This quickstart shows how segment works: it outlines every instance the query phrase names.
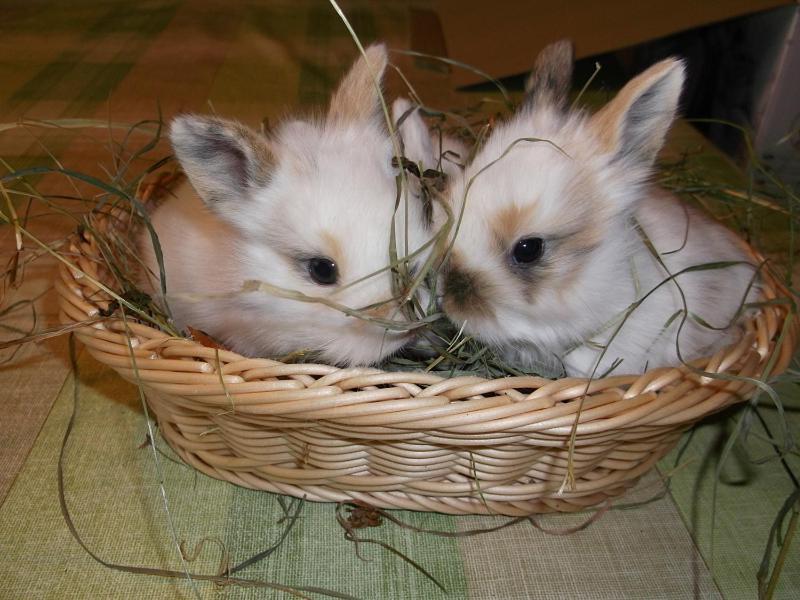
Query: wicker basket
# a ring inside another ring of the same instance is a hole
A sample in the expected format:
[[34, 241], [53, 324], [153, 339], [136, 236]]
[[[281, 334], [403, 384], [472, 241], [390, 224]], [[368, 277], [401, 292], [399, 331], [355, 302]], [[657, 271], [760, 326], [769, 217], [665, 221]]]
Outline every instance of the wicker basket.
[[[683, 432], [703, 417], [749, 398], [754, 386], [746, 381], [702, 378], [685, 367], [655, 369], [640, 376], [614, 376], [590, 382], [568, 378], [554, 381], [532, 376], [488, 380], [476, 377], [443, 378], [422, 372], [385, 372], [370, 368], [342, 369], [316, 364], [285, 364], [267, 359], [252, 359], [170, 335], [132, 320], [110, 320], [77, 329], [76, 335], [97, 360], [112, 367], [126, 380], [142, 383], [164, 438], [186, 463], [209, 475], [243, 486], [322, 501], [358, 500], [374, 506], [459, 514], [486, 513], [510, 515], [579, 510], [622, 494], [674, 446]], [[748, 322], [742, 340], [709, 358], [692, 363], [700, 369], [759, 378], [772, 360], [772, 375], [786, 369], [798, 340], [796, 320], [787, 320], [788, 304], [770, 303]], [[95, 240], [84, 232], [70, 240], [75, 268], [62, 265], [56, 285], [60, 298], [60, 318], [65, 325], [84, 321], [108, 309], [111, 297], [90, 280], [114, 287]], [[91, 216], [96, 231], [126, 232], [130, 215], [114, 212]], [[765, 273], [763, 292], [765, 300], [790, 295], [778, 282]], [[573, 458], [574, 485], [562, 487], [567, 471], [570, 433], [578, 420]]]

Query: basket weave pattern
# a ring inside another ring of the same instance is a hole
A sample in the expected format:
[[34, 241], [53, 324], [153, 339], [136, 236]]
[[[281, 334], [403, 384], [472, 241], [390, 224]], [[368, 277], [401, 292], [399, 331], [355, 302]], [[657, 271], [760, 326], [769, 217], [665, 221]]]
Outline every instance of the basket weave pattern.
[[[613, 376], [592, 381], [569, 378], [554, 381], [532, 376], [489, 380], [477, 377], [444, 378], [423, 372], [385, 372], [372, 368], [344, 369], [315, 364], [286, 364], [272, 360], [249, 358], [168, 334], [128, 318], [99, 322], [77, 329], [76, 335], [96, 359], [113, 368], [125, 379], [143, 386], [163, 437], [186, 463], [213, 477], [247, 487], [324, 501], [359, 500], [375, 506], [459, 514], [488, 513], [511, 515], [580, 510], [622, 494], [673, 447], [683, 432], [702, 417], [748, 398], [755, 386], [747, 381], [704, 378], [683, 367], [654, 369], [640, 376]], [[788, 305], [778, 303], [766, 306], [747, 322], [740, 342], [692, 365], [705, 371], [759, 378], [772, 360], [772, 375], [788, 367], [799, 332], [794, 320], [786, 321]], [[96, 318], [111, 305], [111, 298], [96, 282], [114, 288], [96, 240], [86, 232], [72, 236], [70, 249], [74, 266], [62, 265], [57, 282], [62, 323], [72, 324]], [[93, 230], [125, 232], [131, 219], [126, 212], [91, 215]], [[776, 280], [764, 274], [763, 300], [789, 296]], [[575, 426], [573, 462], [574, 485], [563, 486], [568, 471], [570, 436]], [[782, 345], [775, 343], [784, 328]]]

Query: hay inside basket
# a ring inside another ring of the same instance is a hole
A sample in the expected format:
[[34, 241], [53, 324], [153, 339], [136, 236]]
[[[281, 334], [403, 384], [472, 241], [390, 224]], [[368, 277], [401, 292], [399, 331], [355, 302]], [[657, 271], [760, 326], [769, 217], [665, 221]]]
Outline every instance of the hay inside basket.
[[[446, 377], [424, 372], [388, 372], [372, 368], [341, 369], [321, 364], [287, 364], [269, 359], [254, 359], [175, 336], [124, 315], [77, 328], [76, 335], [94, 357], [137, 385], [142, 385], [163, 437], [185, 462], [208, 475], [243, 486], [321, 501], [360, 501], [373, 506], [461, 514], [525, 515], [534, 513], [582, 510], [624, 493], [676, 444], [682, 433], [701, 418], [749, 398], [757, 385], [753, 380], [785, 371], [797, 344], [798, 328], [788, 303], [770, 302], [791, 295], [767, 270], [763, 270], [762, 307], [746, 322], [740, 342], [688, 365], [654, 369], [642, 375], [612, 376], [594, 380], [525, 376], [488, 379], [475, 376]], [[89, 216], [90, 226], [71, 236], [72, 267], [62, 263], [57, 283], [62, 324], [73, 325], [108, 314], [116, 305], [106, 289], [114, 289], [116, 279], [104, 260], [103, 237], [129, 235], [133, 217], [130, 211], [110, 207]], [[723, 376], [703, 376], [699, 371]]]

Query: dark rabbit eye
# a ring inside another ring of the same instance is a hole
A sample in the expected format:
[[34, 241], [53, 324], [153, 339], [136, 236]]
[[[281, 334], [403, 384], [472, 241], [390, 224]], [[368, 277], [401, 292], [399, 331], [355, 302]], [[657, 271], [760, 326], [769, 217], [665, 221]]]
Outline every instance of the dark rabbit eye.
[[308, 271], [311, 277], [317, 284], [324, 285], [331, 285], [336, 283], [338, 279], [338, 271], [336, 263], [328, 257], [316, 257], [308, 260]]
[[516, 264], [525, 265], [533, 263], [540, 259], [544, 250], [544, 239], [537, 237], [530, 237], [520, 239], [513, 248], [512, 257]]

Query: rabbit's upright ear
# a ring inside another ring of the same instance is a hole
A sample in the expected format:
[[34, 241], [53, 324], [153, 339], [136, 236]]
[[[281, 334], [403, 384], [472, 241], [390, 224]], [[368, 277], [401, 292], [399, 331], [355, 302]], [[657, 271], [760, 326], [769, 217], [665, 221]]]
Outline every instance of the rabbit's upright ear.
[[274, 159], [265, 137], [240, 123], [219, 118], [184, 115], [172, 120], [170, 136], [175, 153], [188, 178], [205, 204], [222, 216], [229, 216], [244, 209], [243, 205], [254, 191], [268, 182]]
[[537, 106], [545, 104], [561, 107], [565, 105], [571, 85], [574, 62], [574, 46], [570, 39], [562, 39], [545, 47], [538, 55], [533, 68], [525, 83], [525, 98], [522, 106]]
[[630, 81], [609, 104], [592, 117], [591, 123], [601, 141], [616, 160], [626, 160], [642, 166], [650, 166], [663, 145], [667, 133], [675, 117], [685, 77], [684, 61], [674, 58], [669, 58], [654, 65]]
[[380, 106], [379, 88], [388, 62], [386, 47], [382, 44], [375, 44], [366, 48], [365, 55], [358, 59], [339, 85], [332, 98], [329, 111], [329, 119], [346, 122], [365, 120], [373, 118], [379, 114]]
[[428, 169], [436, 168], [437, 164], [430, 132], [419, 112], [419, 107], [414, 105], [405, 98], [397, 98], [392, 105], [392, 119], [396, 126], [396, 132], [400, 138], [404, 157], [415, 165], [417, 169], [416, 176], [408, 176], [406, 180], [412, 193], [422, 201], [423, 215], [423, 222], [426, 228], [431, 226], [433, 215], [433, 206], [429, 197], [425, 194], [420, 175]]
[[419, 108], [404, 98], [397, 98], [392, 105], [392, 117], [403, 145], [403, 152], [406, 158], [417, 164], [422, 163], [427, 169], [435, 166], [433, 145], [429, 129], [423, 120], [419, 112]]

